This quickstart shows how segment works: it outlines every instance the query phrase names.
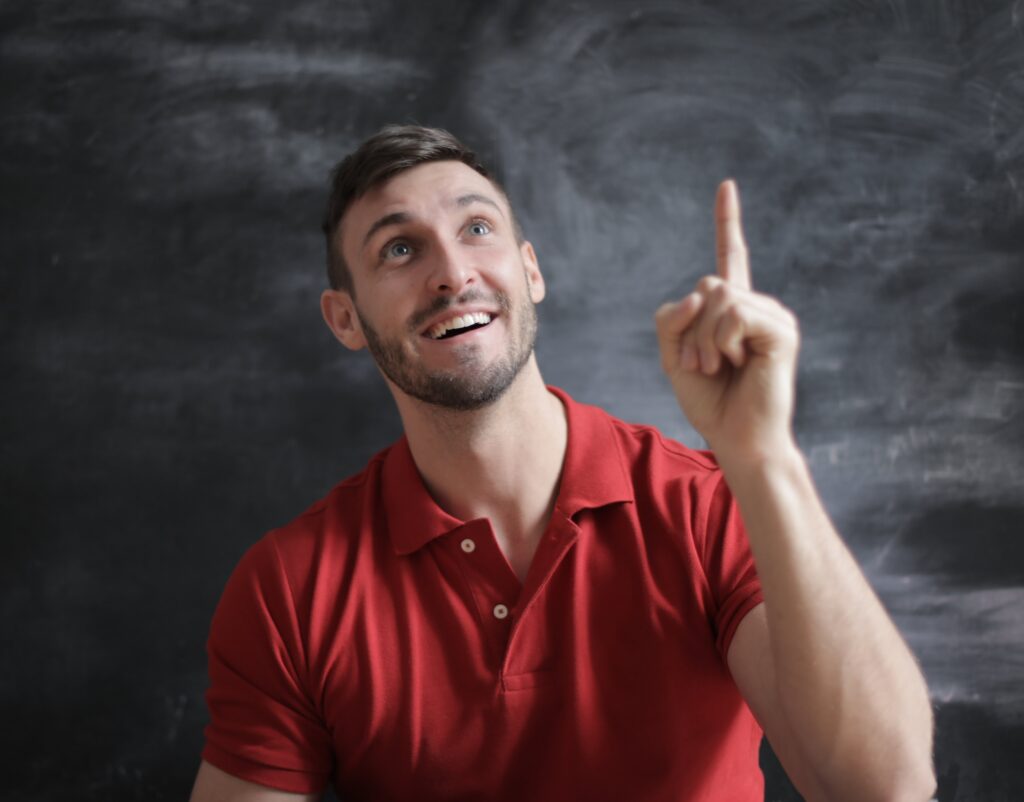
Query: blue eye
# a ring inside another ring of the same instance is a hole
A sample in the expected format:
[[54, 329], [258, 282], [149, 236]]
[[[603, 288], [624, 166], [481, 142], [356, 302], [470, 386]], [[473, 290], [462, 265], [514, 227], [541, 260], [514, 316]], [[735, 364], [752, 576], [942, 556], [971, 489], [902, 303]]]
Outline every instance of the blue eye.
[[386, 245], [382, 253], [383, 258], [401, 259], [411, 255], [412, 249], [406, 241], [397, 240]]
[[483, 236], [491, 232], [491, 228], [486, 222], [477, 220], [470, 224], [469, 229], [470, 233], [476, 236]]

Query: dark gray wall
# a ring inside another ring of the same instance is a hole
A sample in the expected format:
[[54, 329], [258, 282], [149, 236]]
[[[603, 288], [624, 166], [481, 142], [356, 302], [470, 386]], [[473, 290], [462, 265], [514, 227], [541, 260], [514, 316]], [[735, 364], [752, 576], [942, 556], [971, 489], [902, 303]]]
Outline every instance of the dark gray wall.
[[[499, 164], [548, 279], [539, 351], [546, 378], [584, 399], [698, 445], [659, 372], [650, 314], [714, 267], [710, 208], [715, 184], [729, 174], [740, 179], [757, 286], [780, 296], [800, 317], [804, 334], [797, 427], [828, 507], [924, 666], [936, 708], [940, 800], [1024, 799], [1024, 496], [1024, 2], [931, 0], [520, 2], [58, 2], [7, 0], [0, 11], [0, 200], [3, 556], [0, 567], [3, 798], [14, 800], [171, 800], [187, 794], [202, 745], [205, 628], [225, 579], [244, 547], [309, 504], [399, 433], [390, 399], [367, 359], [341, 352], [318, 318], [323, 259], [318, 224], [329, 166], [381, 123], [411, 120], [450, 127]], [[770, 799], [794, 799], [767, 756]]]

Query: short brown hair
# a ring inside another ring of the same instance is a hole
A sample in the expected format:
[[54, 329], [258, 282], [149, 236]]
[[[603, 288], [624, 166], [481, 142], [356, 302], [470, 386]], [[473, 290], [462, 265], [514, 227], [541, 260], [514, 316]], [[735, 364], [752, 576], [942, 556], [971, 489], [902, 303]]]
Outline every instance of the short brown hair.
[[[326, 239], [328, 283], [334, 289], [344, 289], [354, 296], [352, 277], [336, 237], [342, 218], [351, 204], [366, 193], [404, 171], [425, 163], [450, 160], [462, 162], [489, 180], [505, 196], [504, 190], [474, 153], [446, 130], [415, 125], [388, 125], [366, 140], [353, 152], [336, 165], [331, 174], [330, 193], [322, 225]], [[514, 222], [517, 239], [522, 239], [518, 226]]]

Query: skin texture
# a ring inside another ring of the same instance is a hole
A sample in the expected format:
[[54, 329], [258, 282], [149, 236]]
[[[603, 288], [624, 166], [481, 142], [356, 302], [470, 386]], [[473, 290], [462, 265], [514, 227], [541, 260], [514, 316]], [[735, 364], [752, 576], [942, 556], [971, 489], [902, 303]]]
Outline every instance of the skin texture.
[[[928, 800], [935, 786], [930, 754], [932, 719], [926, 687], [916, 663], [827, 517], [791, 431], [799, 334], [794, 316], [775, 300], [753, 291], [735, 183], [724, 182], [715, 201], [718, 273], [701, 279], [692, 293], [659, 309], [655, 317], [662, 365], [684, 414], [712, 447], [743, 513], [766, 600], [740, 623], [728, 653], [729, 670], [794, 782], [808, 800]], [[506, 199], [489, 181], [459, 162], [439, 162], [409, 169], [356, 201], [345, 214], [339, 235], [359, 303], [345, 290], [326, 290], [320, 302], [326, 324], [347, 349], [370, 348], [397, 404], [417, 468], [438, 505], [462, 520], [488, 516], [511, 567], [524, 579], [553, 507], [566, 446], [565, 410], [546, 389], [533, 354], [533, 305], [544, 299], [544, 282], [532, 245], [516, 240]], [[309, 799], [260, 789], [203, 764], [192, 801]], [[488, 311], [497, 315], [488, 326], [449, 341], [433, 341], [423, 333], [437, 320], [466, 311]]]

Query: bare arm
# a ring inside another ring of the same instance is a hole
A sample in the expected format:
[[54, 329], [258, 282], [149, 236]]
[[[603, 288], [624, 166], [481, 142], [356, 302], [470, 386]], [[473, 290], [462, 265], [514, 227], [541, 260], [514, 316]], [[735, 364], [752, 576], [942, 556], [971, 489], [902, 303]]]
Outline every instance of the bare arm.
[[[794, 450], [783, 459], [725, 471], [743, 513], [765, 598], [762, 614], [742, 623], [729, 650], [729, 668], [791, 777], [809, 800], [927, 800], [935, 789], [931, 755], [932, 716], [926, 686], [913, 657], [820, 505], [804, 462]], [[769, 674], [768, 682], [759, 681], [760, 675]]]
[[935, 786], [931, 757], [932, 716], [925, 682], [912, 656], [828, 518], [791, 432], [799, 334], [794, 316], [775, 300], [752, 290], [735, 186], [729, 181], [721, 186], [716, 203], [718, 272], [699, 281], [695, 291], [678, 302], [663, 305], [656, 317], [662, 364], [684, 413], [711, 446], [742, 512], [763, 591], [764, 607], [749, 614], [735, 634], [728, 658], [734, 677], [794, 781], [813, 800], [927, 800]]
[[205, 761], [202, 760], [189, 802], [317, 802], [320, 798], [320, 794], [298, 794], [277, 790], [245, 781], [225, 772]]

